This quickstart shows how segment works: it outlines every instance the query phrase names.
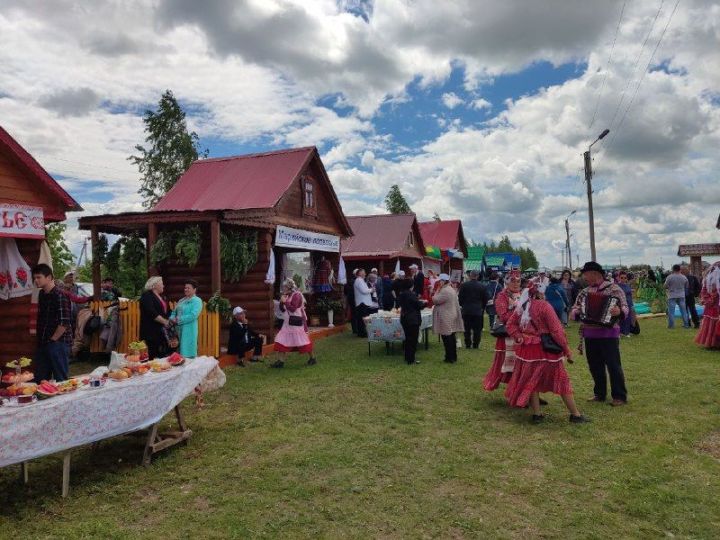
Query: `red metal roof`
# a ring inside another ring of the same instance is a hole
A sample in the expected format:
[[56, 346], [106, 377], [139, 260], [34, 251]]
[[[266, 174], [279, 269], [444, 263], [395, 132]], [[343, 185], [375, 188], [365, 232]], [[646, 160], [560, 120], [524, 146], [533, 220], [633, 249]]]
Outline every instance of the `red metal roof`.
[[467, 248], [460, 220], [444, 220], [442, 221], [419, 222], [419, 226], [423, 241], [426, 246], [433, 246], [442, 249], [452, 249], [459, 248], [467, 256]]
[[306, 147], [272, 152], [201, 160], [195, 161], [165, 196], [157, 204], [151, 211], [177, 211], [236, 210], [274, 207], [303, 169], [306, 164], [317, 151], [315, 147]]
[[[415, 214], [389, 214], [387, 215], [361, 216], [348, 216], [347, 218], [354, 235], [341, 241], [341, 253], [344, 258], [377, 257], [420, 257], [426, 252], [420, 236]], [[407, 247], [408, 236], [412, 230], [415, 238], [415, 248]]]
[[67, 211], [81, 211], [82, 207], [58, 184], [36, 160], [0, 125], [0, 148], [5, 148], [8, 152], [8, 157], [12, 160], [22, 169], [35, 178], [40, 185], [59, 200], [62, 206]]

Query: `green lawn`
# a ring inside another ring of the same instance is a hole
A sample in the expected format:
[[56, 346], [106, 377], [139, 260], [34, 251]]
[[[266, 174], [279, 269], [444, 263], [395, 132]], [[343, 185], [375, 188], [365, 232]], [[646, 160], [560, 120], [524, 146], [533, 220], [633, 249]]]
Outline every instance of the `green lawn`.
[[[568, 367], [582, 411], [594, 420], [590, 425], [570, 425], [559, 397], [550, 397], [549, 420], [541, 426], [530, 425], [527, 411], [507, 409], [499, 392], [488, 394], [480, 386], [492, 358], [493, 341], [486, 332], [480, 351], [461, 350], [458, 365], [442, 364], [442, 347], [434, 338], [429, 351], [420, 350], [421, 365], [407, 367], [398, 351], [387, 357], [379, 344], [368, 358], [366, 343], [345, 333], [318, 344], [319, 365], [310, 368], [293, 358], [282, 371], [261, 366], [227, 369], [227, 387], [206, 397], [207, 408], [197, 411], [189, 399], [183, 407], [194, 435], [187, 446], [171, 449], [155, 459], [151, 468], [140, 467], [141, 445], [138, 439], [122, 437], [105, 441], [95, 455], [85, 447], [74, 454], [70, 498], [60, 499], [61, 462], [57, 456], [32, 462], [30, 486], [17, 485], [18, 466], [0, 470], [0, 536], [4, 538], [250, 538], [418, 538], [423, 537], [464, 538], [720, 538], [720, 461], [704, 451], [720, 427], [718, 384], [720, 353], [701, 350], [691, 342], [695, 331], [665, 329], [664, 318], [643, 321], [643, 334], [621, 342], [631, 405], [619, 409], [583, 402], [591, 393], [591, 380], [583, 357]], [[571, 340], [577, 342], [577, 327], [570, 328]]]

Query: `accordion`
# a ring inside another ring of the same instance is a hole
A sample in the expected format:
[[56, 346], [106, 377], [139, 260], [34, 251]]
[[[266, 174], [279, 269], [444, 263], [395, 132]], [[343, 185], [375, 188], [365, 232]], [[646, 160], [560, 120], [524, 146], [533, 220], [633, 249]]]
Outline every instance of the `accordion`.
[[587, 324], [611, 327], [615, 324], [615, 318], [611, 316], [610, 312], [612, 308], [619, 305], [618, 298], [598, 292], [589, 292], [581, 298], [580, 305], [580, 321]]

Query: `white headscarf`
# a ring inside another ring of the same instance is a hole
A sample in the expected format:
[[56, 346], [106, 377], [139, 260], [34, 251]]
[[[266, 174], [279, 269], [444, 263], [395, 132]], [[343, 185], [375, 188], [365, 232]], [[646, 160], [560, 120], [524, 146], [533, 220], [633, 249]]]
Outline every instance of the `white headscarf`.
[[521, 328], [525, 329], [527, 327], [531, 320], [529, 309], [532, 301], [529, 288], [524, 288], [521, 294], [519, 299], [516, 303], [515, 312], [521, 316], [520, 320], [520, 324]]
[[705, 276], [703, 283], [708, 293], [720, 290], [720, 267], [715, 263]]
[[144, 288], [146, 291], [151, 290], [159, 283], [162, 282], [162, 277], [158, 276], [151, 276], [147, 281]]

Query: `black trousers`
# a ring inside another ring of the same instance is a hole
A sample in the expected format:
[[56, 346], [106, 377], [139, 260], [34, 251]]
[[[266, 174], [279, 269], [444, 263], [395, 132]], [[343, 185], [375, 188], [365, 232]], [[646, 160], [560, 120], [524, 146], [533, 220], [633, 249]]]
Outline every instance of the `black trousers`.
[[694, 327], [698, 329], [700, 322], [696, 307], [695, 298], [693, 295], [686, 295], [686, 306]]
[[359, 337], [367, 337], [367, 332], [365, 324], [363, 318], [378, 311], [377, 307], [376, 309], [364, 304], [361, 304], [355, 307], [356, 332]]
[[483, 314], [479, 315], [462, 315], [465, 330], [464, 332], [465, 344], [466, 348], [478, 348], [481, 340], [481, 334], [483, 327]]
[[624, 374], [621, 363], [618, 338], [585, 338], [585, 351], [590, 371], [594, 381], [594, 395], [601, 400], [605, 400], [607, 395], [607, 376], [609, 374], [612, 398], [624, 401], [628, 400]]
[[238, 353], [238, 360], [242, 360], [246, 352], [252, 350], [254, 356], [262, 356], [262, 352], [263, 344], [262, 338], [258, 337], [253, 337], [249, 339], [249, 343], [240, 343]]
[[357, 334], [357, 328], [356, 309], [353, 299], [348, 299], [348, 305], [350, 314], [350, 318], [351, 326], [353, 334]]
[[415, 356], [418, 344], [420, 325], [416, 324], [406, 324], [401, 321], [402, 326], [405, 334], [405, 341], [403, 342], [405, 363], [411, 364], [415, 362]]
[[445, 352], [445, 361], [453, 363], [457, 361], [457, 344], [455, 335], [454, 333], [449, 335], [440, 335], [444, 346]]

